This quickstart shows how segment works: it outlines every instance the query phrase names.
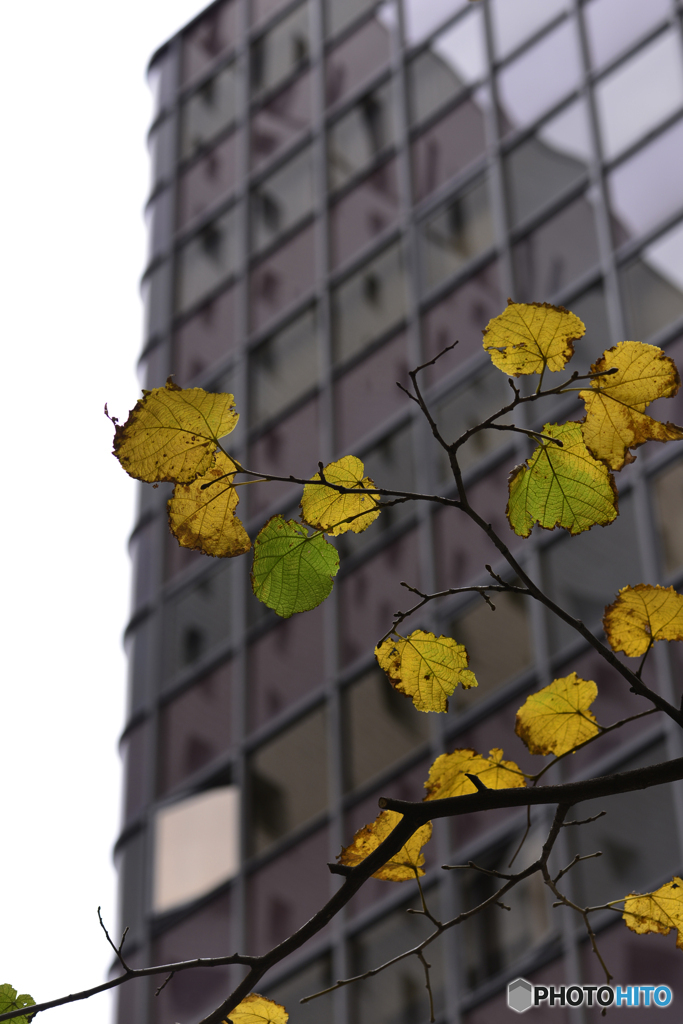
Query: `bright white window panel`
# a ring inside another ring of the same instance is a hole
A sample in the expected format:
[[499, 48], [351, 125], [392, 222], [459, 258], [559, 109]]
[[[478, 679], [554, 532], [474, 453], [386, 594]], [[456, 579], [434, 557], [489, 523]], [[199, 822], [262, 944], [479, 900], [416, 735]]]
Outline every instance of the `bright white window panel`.
[[239, 867], [239, 790], [235, 785], [214, 788], [159, 810], [156, 815], [155, 828], [153, 907], [155, 912], [163, 912], [202, 896], [237, 874]]

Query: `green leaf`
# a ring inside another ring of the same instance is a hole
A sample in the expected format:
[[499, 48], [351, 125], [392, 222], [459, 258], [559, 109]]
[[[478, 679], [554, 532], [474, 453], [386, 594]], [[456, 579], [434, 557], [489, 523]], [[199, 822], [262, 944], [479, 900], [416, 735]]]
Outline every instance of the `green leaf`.
[[607, 525], [618, 516], [617, 494], [613, 479], [606, 466], [591, 455], [583, 441], [581, 423], [570, 422], [562, 425], [545, 424], [542, 434], [562, 441], [562, 448], [550, 441], [541, 441], [529, 460], [512, 471], [509, 480], [509, 500], [506, 512], [511, 526], [518, 535], [528, 537], [535, 522], [547, 530], [559, 526], [567, 528], [573, 536], [595, 525]]
[[322, 534], [309, 534], [307, 528], [293, 520], [287, 521], [278, 514], [266, 523], [255, 540], [253, 566], [251, 575], [253, 591], [257, 598], [283, 618], [317, 607], [329, 594], [339, 567], [339, 557], [335, 548], [330, 545]]
[[[10, 984], [2, 984], [0, 987], [0, 1013], [10, 1012], [10, 1011], [36, 1005], [34, 1000], [30, 995], [26, 994], [18, 995], [15, 989]], [[22, 1015], [13, 1019], [16, 1024], [27, 1024], [33, 1017], [33, 1015]]]

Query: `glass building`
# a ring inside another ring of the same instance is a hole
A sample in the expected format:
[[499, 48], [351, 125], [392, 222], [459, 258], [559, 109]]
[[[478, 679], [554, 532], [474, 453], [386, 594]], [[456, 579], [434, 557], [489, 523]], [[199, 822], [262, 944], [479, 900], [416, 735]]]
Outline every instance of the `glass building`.
[[[678, 0], [281, 0], [218, 0], [154, 55], [149, 72], [157, 107], [150, 135], [149, 264], [142, 283], [147, 317], [140, 370], [143, 387], [160, 386], [171, 372], [178, 384], [234, 393], [241, 419], [229, 449], [252, 470], [311, 476], [319, 461], [356, 453], [378, 485], [452, 494], [454, 483], [419, 414], [395, 382], [457, 338], [460, 344], [424, 376], [429, 399], [451, 439], [505, 401], [510, 389], [481, 348], [481, 330], [508, 298], [565, 304], [588, 324], [576, 358], [586, 364], [624, 338], [652, 341], [683, 365], [683, 4]], [[282, 622], [250, 595], [250, 557], [221, 561], [180, 549], [167, 530], [164, 505], [171, 488], [142, 486], [131, 544], [134, 571], [133, 610], [126, 636], [130, 667], [128, 721], [121, 741], [126, 777], [124, 817], [116, 851], [129, 961], [134, 965], [240, 952], [262, 953], [310, 917], [340, 884], [326, 867], [357, 828], [376, 817], [379, 794], [420, 800], [431, 760], [453, 747], [502, 748], [523, 767], [534, 764], [513, 732], [515, 712], [529, 692], [570, 671], [598, 682], [597, 720], [607, 725], [641, 707], [621, 679], [567, 628], [530, 602], [505, 594], [493, 614], [481, 601], [453, 596], [413, 623], [465, 642], [480, 687], [453, 697], [448, 715], [422, 715], [390, 688], [374, 662], [373, 647], [408, 600], [400, 579], [427, 590], [487, 581], [484, 563], [506, 572], [494, 548], [452, 509], [404, 505], [385, 512], [371, 531], [339, 539], [341, 567], [332, 596], [315, 611]], [[507, 472], [530, 453], [522, 435], [488, 432], [466, 451], [465, 470], [472, 504], [501, 530], [525, 566], [565, 607], [599, 631], [603, 609], [626, 583], [683, 584], [683, 448], [650, 444], [619, 476], [620, 518], [571, 541], [562, 530], [519, 541], [504, 522]], [[404, 913], [415, 887], [372, 881], [321, 934], [264, 979], [259, 990], [287, 1006], [292, 1024], [422, 1024], [430, 1018], [421, 965], [412, 957], [376, 978], [300, 1006], [298, 998], [379, 964], [425, 934], [422, 919]], [[512, 893], [513, 915], [494, 908], [429, 948], [438, 1021], [489, 1024], [509, 1015], [503, 995], [510, 978], [591, 983], [601, 977], [579, 921], [551, 908], [549, 894], [533, 878]], [[563, 838], [565, 856], [602, 849], [603, 857], [574, 869], [568, 884], [578, 900], [600, 902], [660, 884], [683, 869], [683, 805], [672, 788], [612, 799], [608, 816]], [[435, 913], [448, 917], [489, 893], [488, 879], [439, 869], [445, 863], [507, 864], [525, 826], [523, 811], [441, 821], [427, 848], [426, 894]], [[156, 996], [157, 978], [119, 989], [119, 1024], [192, 1024], [222, 1000], [241, 973], [230, 968], [180, 973]], [[670, 725], [655, 715], [634, 723], [562, 763], [558, 781], [683, 754]], [[676, 982], [680, 957], [671, 938], [633, 936], [607, 912], [596, 918], [600, 944], [618, 983]], [[244, 489], [240, 513], [252, 537], [272, 513], [295, 514], [300, 488], [257, 484]], [[679, 703], [681, 653], [656, 649], [648, 666], [649, 682]], [[571, 398], [548, 400], [531, 425], [583, 413]], [[653, 415], [683, 424], [683, 394], [653, 406]], [[546, 820], [540, 811], [522, 857], [534, 856]]]

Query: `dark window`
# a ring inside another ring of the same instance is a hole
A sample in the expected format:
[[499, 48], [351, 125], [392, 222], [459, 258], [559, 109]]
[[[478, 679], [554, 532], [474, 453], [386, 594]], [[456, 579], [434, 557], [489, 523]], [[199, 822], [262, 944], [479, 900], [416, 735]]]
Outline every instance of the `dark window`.
[[237, 137], [233, 134], [215, 147], [197, 163], [193, 164], [180, 178], [178, 184], [178, 228], [181, 229], [193, 220], [203, 214], [219, 201], [227, 197], [234, 189], [237, 171], [236, 166]]
[[314, 231], [312, 227], [306, 227], [274, 253], [257, 264], [251, 272], [250, 297], [252, 330], [258, 330], [293, 303], [303, 298], [312, 290], [315, 278], [314, 251]]
[[255, 188], [251, 194], [251, 243], [254, 250], [259, 251], [276, 240], [280, 234], [289, 229], [312, 211], [314, 201], [312, 156], [310, 148], [306, 148]]
[[327, 988], [333, 983], [331, 971], [332, 967], [330, 956], [324, 956], [271, 988], [266, 988], [264, 994], [270, 999], [281, 1005], [295, 1009], [291, 1017], [293, 1024], [333, 1024], [334, 1018], [332, 997], [328, 996], [300, 1005], [300, 999]]
[[174, 337], [173, 356], [173, 370], [176, 383], [184, 387], [230, 353], [233, 349], [235, 336], [235, 299], [234, 290], [230, 289], [207, 301], [192, 317], [176, 330]]
[[391, 106], [391, 89], [388, 83], [365, 94], [350, 111], [333, 124], [328, 133], [328, 168], [330, 187], [334, 189], [342, 186], [372, 163], [378, 155], [394, 141], [394, 127]]
[[599, 258], [598, 245], [592, 203], [586, 198], [581, 198], [570, 205], [514, 246], [513, 255], [516, 285], [515, 301], [533, 302], [552, 301], [553, 297], [583, 273], [597, 264]]
[[484, 128], [482, 113], [475, 100], [468, 99], [419, 136], [412, 146], [415, 197], [417, 202], [430, 194], [483, 154], [485, 145]]
[[309, 49], [309, 24], [308, 5], [304, 2], [293, 12], [260, 37], [252, 44], [250, 69], [252, 93], [257, 95], [278, 85], [299, 68], [307, 58]]
[[332, 266], [337, 266], [394, 224], [398, 216], [399, 202], [396, 161], [391, 160], [372, 173], [351, 192], [344, 196], [333, 205], [330, 211], [331, 249]]
[[326, 716], [324, 709], [320, 707], [256, 750], [249, 759], [250, 808], [249, 813], [251, 850], [258, 853], [297, 827], [304, 824], [328, 806]]
[[679, 459], [654, 479], [653, 492], [656, 517], [659, 530], [661, 559], [665, 573], [669, 575], [683, 568], [683, 461]]
[[251, 426], [257, 426], [277, 415], [317, 385], [319, 376], [317, 315], [315, 309], [311, 309], [261, 344], [251, 352], [249, 359], [249, 409]]
[[357, 32], [337, 46], [327, 57], [325, 74], [326, 90], [326, 101], [328, 105], [334, 104], [348, 92], [361, 86], [364, 81], [375, 75], [389, 63], [390, 49], [389, 31], [377, 18], [365, 22]]
[[189, 157], [199, 151], [233, 122], [236, 110], [235, 79], [235, 67], [231, 64], [203, 84], [186, 100], [181, 109], [180, 152], [181, 158]]
[[176, 309], [182, 313], [205, 296], [222, 283], [235, 269], [237, 256], [237, 232], [234, 212], [232, 210], [208, 224], [179, 251], [177, 259]]
[[206, 576], [198, 583], [184, 591], [165, 606], [165, 677], [172, 677], [175, 673], [198, 663], [218, 645], [227, 640], [230, 634], [230, 616], [232, 573], [230, 564], [224, 564]]
[[335, 0], [325, 0], [325, 22], [326, 34], [330, 36], [335, 35], [363, 13], [376, 4], [377, 0], [344, 0], [343, 4]]
[[406, 395], [396, 386], [398, 382], [408, 387], [408, 363], [405, 334], [401, 333], [341, 376], [334, 384], [335, 432], [336, 449], [340, 452], [348, 451], [359, 439], [376, 427], [392, 412], [396, 412], [407, 404]]
[[194, 79], [221, 55], [225, 53], [235, 45], [237, 37], [237, 3], [233, 0], [215, 5], [193, 26], [183, 35], [183, 83], [185, 84]]
[[489, 195], [486, 181], [481, 179], [450, 201], [420, 226], [420, 243], [423, 284], [425, 290], [429, 290], [442, 282], [492, 245], [494, 240]]
[[382, 671], [375, 669], [354, 682], [344, 691], [343, 702], [345, 729], [345, 774], [347, 788], [352, 789], [361, 785], [429, 739], [429, 716], [416, 710], [411, 700], [393, 688]]
[[251, 125], [251, 166], [256, 167], [274, 155], [304, 131], [310, 125], [311, 111], [311, 74], [306, 72], [264, 104], [253, 114]]
[[407, 298], [403, 258], [400, 246], [395, 244], [370, 261], [364, 267], [335, 288], [332, 295], [333, 328], [335, 360], [342, 361], [359, 351], [402, 319], [405, 315]]

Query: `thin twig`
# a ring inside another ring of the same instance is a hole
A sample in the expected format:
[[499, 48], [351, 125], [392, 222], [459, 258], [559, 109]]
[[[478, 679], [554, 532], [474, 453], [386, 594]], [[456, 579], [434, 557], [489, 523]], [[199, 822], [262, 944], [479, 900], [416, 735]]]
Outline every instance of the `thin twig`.
[[118, 947], [114, 944], [104, 923], [101, 912], [101, 907], [98, 906], [97, 911], [99, 922], [103, 930], [109, 944], [114, 951], [124, 971], [129, 971], [130, 969], [123, 958], [122, 953], [123, 946], [129, 929], [126, 925], [122, 935], [121, 941]]

